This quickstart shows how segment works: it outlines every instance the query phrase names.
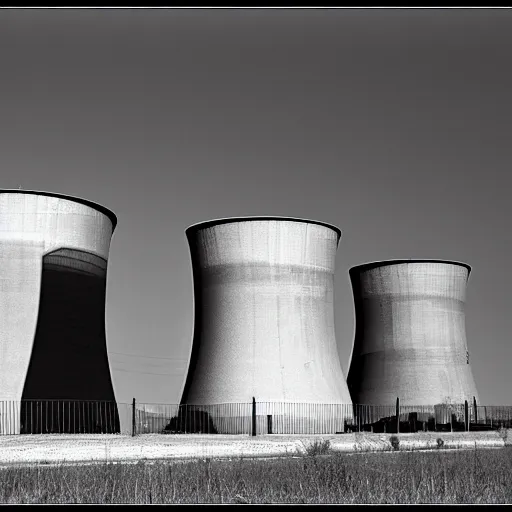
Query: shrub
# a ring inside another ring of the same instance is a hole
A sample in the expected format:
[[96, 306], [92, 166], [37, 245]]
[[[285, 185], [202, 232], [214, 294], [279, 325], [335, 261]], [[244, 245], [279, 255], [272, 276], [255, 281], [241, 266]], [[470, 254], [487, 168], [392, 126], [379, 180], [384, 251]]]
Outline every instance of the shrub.
[[390, 442], [392, 446], [395, 451], [399, 450], [399, 444], [400, 442], [397, 436], [391, 436], [390, 438]]
[[325, 455], [331, 452], [330, 440], [316, 440], [306, 448], [306, 455], [309, 456]]
[[441, 438], [437, 438], [436, 443], [437, 441], [437, 446], [438, 448], [442, 448], [444, 445], [444, 440]]

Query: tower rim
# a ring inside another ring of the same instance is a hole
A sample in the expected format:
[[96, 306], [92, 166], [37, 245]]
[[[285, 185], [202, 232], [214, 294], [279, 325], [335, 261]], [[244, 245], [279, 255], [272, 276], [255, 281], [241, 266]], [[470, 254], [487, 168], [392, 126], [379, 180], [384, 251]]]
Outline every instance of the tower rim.
[[468, 279], [473, 267], [466, 263], [454, 260], [421, 258], [419, 259], [412, 258], [410, 259], [400, 259], [380, 260], [368, 262], [351, 267], [349, 270], [350, 277], [362, 272], [376, 268], [401, 264], [416, 263], [436, 263], [457, 266], [462, 266], [468, 270]]
[[338, 241], [339, 241], [342, 235], [342, 230], [334, 225], [326, 222], [303, 218], [298, 217], [278, 216], [241, 216], [237, 217], [227, 217], [202, 221], [191, 225], [185, 229], [186, 236], [188, 236], [200, 230], [219, 225], [224, 224], [241, 222], [262, 221], [273, 221], [271, 220], [314, 224], [326, 227], [336, 232]]
[[63, 199], [87, 206], [94, 209], [108, 217], [112, 224], [112, 231], [114, 231], [117, 224], [117, 216], [112, 210], [98, 203], [89, 200], [74, 196], [64, 194], [45, 191], [28, 190], [20, 189], [0, 189], [0, 194], [21, 194], [41, 196], [52, 197]]

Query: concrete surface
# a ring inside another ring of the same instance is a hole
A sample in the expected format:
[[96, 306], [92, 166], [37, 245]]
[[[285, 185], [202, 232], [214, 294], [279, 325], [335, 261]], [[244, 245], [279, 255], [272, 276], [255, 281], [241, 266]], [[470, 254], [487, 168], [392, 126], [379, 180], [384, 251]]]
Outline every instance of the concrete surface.
[[[182, 400], [188, 404], [250, 403], [254, 396], [259, 404], [259, 414], [265, 415], [264, 402], [290, 402], [314, 404], [352, 404], [340, 363], [335, 336], [334, 313], [334, 276], [336, 251], [341, 234], [335, 227], [303, 219], [246, 217], [201, 223], [187, 229], [193, 267], [195, 315], [194, 340], [189, 370]], [[276, 410], [276, 404], [269, 405], [268, 415], [287, 414]], [[342, 427], [343, 421], [330, 429], [333, 433]], [[287, 432], [284, 425], [280, 429], [280, 433]]]
[[[15, 190], [0, 190], [0, 401], [11, 401], [18, 402], [22, 399], [41, 313], [41, 295], [43, 291], [43, 261], [45, 256], [65, 248], [73, 253], [85, 252], [98, 259], [107, 261], [112, 233], [116, 222], [115, 215], [103, 207], [82, 199], [50, 193]], [[0, 422], [0, 433], [16, 433], [20, 431], [20, 419], [18, 415]], [[73, 311], [73, 318], [69, 319], [60, 313], [59, 321], [60, 325], [72, 324], [77, 311]], [[59, 360], [61, 368], [71, 369], [65, 360]], [[53, 268], [57, 262], [63, 273], [66, 269], [62, 262], [52, 261]], [[70, 342], [69, 332], [64, 332], [65, 342]], [[81, 299], [85, 304], [88, 300], [86, 293]], [[45, 396], [39, 398], [50, 399], [55, 397]], [[95, 373], [90, 373], [92, 379], [96, 378]], [[104, 303], [102, 323], [104, 328]], [[105, 345], [103, 357], [107, 357]], [[111, 388], [111, 379], [108, 373], [108, 379]], [[58, 297], [65, 302], [66, 297]]]
[[402, 406], [427, 406], [446, 402], [463, 404], [466, 399], [471, 406], [474, 396], [479, 401], [471, 369], [465, 326], [465, 305], [467, 281], [469, 277], [469, 266], [458, 262], [445, 262], [434, 260], [394, 260], [361, 265], [350, 269], [356, 315], [356, 334], [348, 377], [348, 383], [353, 403], [375, 405], [394, 405], [398, 396]]

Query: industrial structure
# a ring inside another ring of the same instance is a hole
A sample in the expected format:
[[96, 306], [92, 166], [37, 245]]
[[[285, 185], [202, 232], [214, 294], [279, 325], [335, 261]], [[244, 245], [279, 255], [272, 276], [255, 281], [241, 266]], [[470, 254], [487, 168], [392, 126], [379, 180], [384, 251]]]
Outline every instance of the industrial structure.
[[[242, 217], [208, 221], [191, 226], [186, 231], [191, 254], [194, 288], [195, 318], [192, 351], [181, 403], [186, 406], [224, 404], [224, 413], [209, 409], [220, 433], [234, 433], [239, 427], [230, 426], [228, 415], [244, 416], [250, 421], [252, 396], [257, 400], [258, 431], [263, 432], [271, 423], [273, 433], [311, 431], [313, 422], [317, 433], [343, 431], [344, 416], [351, 413], [351, 400], [340, 364], [335, 337], [334, 310], [334, 280], [335, 258], [341, 232], [338, 228], [321, 222], [285, 217]], [[312, 414], [311, 404], [317, 404], [318, 409]]]
[[[97, 431], [100, 423], [103, 431], [114, 432], [120, 430], [117, 408], [106, 407], [115, 400], [106, 347], [105, 318], [106, 273], [111, 237], [118, 220], [112, 211], [89, 201], [55, 193], [18, 190], [0, 190], [0, 400], [16, 405], [0, 415], [0, 433], [38, 432]], [[63, 411], [63, 400], [67, 401], [67, 412]]]
[[351, 268], [349, 272], [354, 296], [356, 328], [352, 356], [347, 381], [353, 402], [360, 404], [394, 406], [398, 397], [401, 404], [407, 406], [431, 406], [450, 403], [463, 404], [467, 400], [471, 405], [478, 397], [471, 369], [465, 329], [465, 311], [466, 289], [471, 267], [467, 264], [449, 261], [448, 260], [393, 260], [364, 264]]

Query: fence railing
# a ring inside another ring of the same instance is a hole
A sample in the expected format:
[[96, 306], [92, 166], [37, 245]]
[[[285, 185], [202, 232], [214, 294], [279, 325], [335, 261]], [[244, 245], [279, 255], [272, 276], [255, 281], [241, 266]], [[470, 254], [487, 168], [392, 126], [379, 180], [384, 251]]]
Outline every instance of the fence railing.
[[120, 432], [118, 404], [108, 401], [48, 400], [23, 400], [18, 402], [12, 401], [0, 401], [0, 434], [6, 434], [29, 433], [33, 434], [66, 433], [70, 434], [85, 433], [115, 433]]
[[151, 434], [182, 434], [187, 433], [255, 435], [280, 434], [339, 434], [349, 432], [395, 433], [394, 432], [491, 430], [501, 428], [512, 428], [512, 406], [484, 406], [473, 403], [455, 404], [438, 404], [430, 406], [403, 406], [398, 402], [393, 406], [384, 406], [357, 404], [331, 404], [264, 402], [231, 403], [207, 405], [158, 404], [139, 403], [134, 400], [130, 404], [108, 401], [60, 400], [40, 400], [0, 401], [0, 434], [73, 434], [118, 433], [126, 435]]
[[349, 432], [375, 432], [394, 433], [399, 432], [488, 430], [502, 428], [512, 428], [512, 406], [476, 406], [472, 404], [440, 404], [429, 406], [401, 406], [398, 400], [395, 406], [385, 406], [354, 404], [324, 404], [302, 403], [260, 402], [253, 403], [208, 405], [181, 405], [135, 404], [137, 419], [135, 423], [135, 433], [169, 433], [173, 434], [188, 433], [212, 433], [258, 435], [273, 434], [333, 434]]
[[136, 433], [211, 433], [250, 434], [252, 425], [252, 403], [227, 403], [202, 406], [191, 405], [143, 404], [136, 404], [135, 408], [136, 418]]

